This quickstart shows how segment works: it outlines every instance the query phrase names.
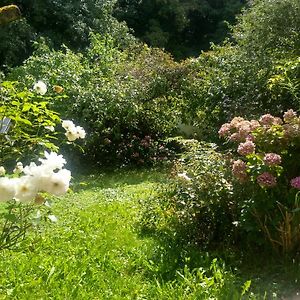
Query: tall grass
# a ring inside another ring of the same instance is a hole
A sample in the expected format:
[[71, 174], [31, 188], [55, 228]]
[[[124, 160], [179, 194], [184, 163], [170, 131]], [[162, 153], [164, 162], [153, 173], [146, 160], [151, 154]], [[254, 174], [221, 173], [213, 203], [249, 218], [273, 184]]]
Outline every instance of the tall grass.
[[[39, 232], [31, 232], [15, 251], [7, 250], [0, 252], [0, 299], [198, 299], [260, 299], [264, 297], [264, 291], [260, 294], [250, 294], [251, 282], [244, 277], [239, 277], [237, 272], [228, 266], [220, 259], [207, 253], [198, 252], [182, 254], [177, 246], [150, 235], [142, 236], [139, 224], [140, 211], [144, 204], [152, 198], [159, 196], [158, 190], [168, 182], [164, 174], [153, 171], [125, 171], [114, 173], [92, 175], [78, 178], [72, 192], [63, 199], [54, 201], [54, 212], [58, 219], [57, 224], [45, 224], [39, 228]], [[198, 266], [191, 267], [190, 260], [195, 258]], [[274, 297], [268, 291], [268, 297]]]

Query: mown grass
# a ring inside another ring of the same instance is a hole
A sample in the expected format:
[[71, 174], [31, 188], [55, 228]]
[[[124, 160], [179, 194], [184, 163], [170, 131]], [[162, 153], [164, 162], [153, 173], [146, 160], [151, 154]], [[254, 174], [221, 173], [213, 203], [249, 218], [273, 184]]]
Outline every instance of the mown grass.
[[255, 294], [248, 291], [249, 279], [254, 278], [254, 273], [248, 278], [227, 265], [216, 255], [208, 254], [197, 249], [185, 250], [172, 242], [172, 237], [159, 238], [155, 235], [142, 235], [139, 223], [141, 210], [147, 201], [154, 197], [159, 197], [159, 189], [168, 182], [166, 175], [157, 171], [125, 171], [91, 175], [76, 179], [72, 192], [62, 199], [55, 201], [53, 210], [59, 221], [55, 224], [47, 224], [41, 227], [39, 231], [30, 233], [22, 244], [15, 251], [7, 250], [0, 252], [0, 299], [200, 299], [268, 299], [277, 297], [270, 288], [271, 279], [268, 283], [268, 290], [263, 289], [259, 282], [260, 291]]

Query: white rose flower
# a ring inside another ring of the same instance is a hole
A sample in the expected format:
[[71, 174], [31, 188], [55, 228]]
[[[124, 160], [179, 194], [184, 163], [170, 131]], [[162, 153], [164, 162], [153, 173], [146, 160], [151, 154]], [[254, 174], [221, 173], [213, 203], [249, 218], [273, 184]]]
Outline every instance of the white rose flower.
[[0, 176], [4, 176], [6, 172], [5, 168], [2, 166], [0, 166]]
[[42, 95], [46, 94], [47, 90], [47, 88], [46, 84], [42, 81], [39, 80], [39, 81], [34, 84], [33, 88], [38, 94]]
[[2, 177], [4, 178], [0, 178], [0, 201], [6, 201], [11, 200], [14, 198], [15, 194], [15, 184], [14, 180], [12, 180], [6, 177]]
[[82, 126], [77, 126], [76, 128], [78, 137], [82, 139], [84, 139], [86, 135], [86, 133], [84, 129], [85, 128], [80, 127]]
[[71, 173], [69, 170], [63, 169], [56, 172], [58, 173], [53, 173], [48, 182], [45, 188], [45, 191], [51, 194], [58, 196], [65, 194], [69, 188], [69, 185], [71, 177]]
[[14, 174], [20, 174], [23, 170], [23, 166], [22, 162], [18, 162], [16, 165], [15, 169], [13, 171]]
[[53, 152], [48, 153], [48, 152], [45, 151], [44, 154], [46, 159], [39, 159], [39, 161], [41, 161], [44, 167], [49, 170], [53, 171], [57, 169], [62, 169], [62, 167], [66, 164], [66, 160], [64, 159], [62, 155], [58, 155], [57, 153]]
[[74, 123], [70, 120], [63, 120], [62, 122], [62, 126], [66, 131], [70, 131], [75, 130], [76, 127]]
[[23, 202], [25, 202], [33, 200], [37, 194], [38, 190], [33, 177], [31, 176], [24, 176], [18, 179], [16, 186], [16, 191], [15, 198], [20, 201]]
[[65, 136], [67, 137], [68, 141], [72, 142], [76, 140], [78, 137], [78, 135], [75, 127], [74, 130], [70, 130], [66, 131]]

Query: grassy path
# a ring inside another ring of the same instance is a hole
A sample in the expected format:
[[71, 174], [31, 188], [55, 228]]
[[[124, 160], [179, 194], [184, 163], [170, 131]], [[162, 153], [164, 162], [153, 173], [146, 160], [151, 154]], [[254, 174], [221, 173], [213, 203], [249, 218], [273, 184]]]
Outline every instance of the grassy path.
[[[156, 239], [150, 236], [141, 236], [138, 224], [142, 206], [153, 197], [157, 197], [159, 188], [166, 183], [165, 175], [155, 171], [125, 172], [87, 176], [81, 183], [78, 179], [73, 193], [54, 203], [54, 212], [59, 221], [55, 224], [46, 224], [38, 234], [31, 234], [18, 251], [4, 251], [0, 253], [0, 299], [183, 299], [239, 299], [243, 288], [243, 283], [235, 278], [233, 274], [217, 261], [205, 256], [201, 257], [204, 266], [192, 271], [183, 264], [179, 269], [176, 260], [176, 246], [164, 246]], [[172, 276], [167, 280], [163, 280], [163, 275], [171, 270]]]

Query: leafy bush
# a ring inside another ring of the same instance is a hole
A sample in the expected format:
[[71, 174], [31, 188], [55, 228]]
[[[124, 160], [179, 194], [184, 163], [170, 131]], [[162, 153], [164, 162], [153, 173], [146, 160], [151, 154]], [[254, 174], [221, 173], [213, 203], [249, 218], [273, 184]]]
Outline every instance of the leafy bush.
[[298, 109], [299, 105], [298, 96], [299, 82], [298, 59], [299, 55], [300, 9], [299, 0], [283, 0], [270, 1], [262, 0], [256, 1], [240, 16], [238, 24], [232, 28], [232, 39], [225, 42], [223, 46], [213, 46], [211, 51], [202, 54], [198, 59], [190, 61], [192, 71], [186, 79], [183, 89], [183, 96], [186, 100], [186, 107], [187, 117], [202, 129], [203, 137], [217, 141], [216, 129], [223, 123], [237, 115], [249, 118], [257, 117], [261, 111], [268, 111], [274, 114], [281, 114], [289, 108]]
[[300, 234], [299, 225], [300, 217], [299, 213], [300, 167], [299, 163], [300, 133], [300, 119], [292, 109], [284, 113], [283, 119], [267, 114], [260, 117], [259, 121], [253, 120], [249, 121], [236, 116], [230, 123], [223, 124], [219, 133], [229, 141], [238, 143], [237, 150], [239, 159], [234, 161], [232, 165], [232, 171], [237, 180], [244, 186], [248, 193], [243, 195], [237, 203], [240, 211], [239, 226], [249, 232], [256, 241], [260, 239], [261, 232], [265, 237], [266, 241], [272, 245], [273, 249], [284, 253], [299, 251]]
[[144, 217], [142, 222], [147, 230], [169, 231], [178, 238], [178, 242], [191, 243], [197, 243], [202, 247], [206, 247], [216, 245], [221, 241], [226, 244], [234, 242], [233, 235], [236, 227], [231, 223], [236, 219], [234, 201], [230, 170], [224, 156], [220, 153], [216, 151], [216, 145], [199, 142], [195, 140], [177, 141], [186, 152], [182, 156], [175, 164], [172, 170], [172, 184], [166, 190], [162, 190], [161, 196], [145, 205]]
[[[2, 27], [0, 35], [2, 42], [0, 48], [0, 56], [1, 66], [5, 64], [11, 67], [19, 64], [31, 55], [33, 50], [31, 46], [32, 41], [37, 41], [39, 37], [45, 38], [54, 48], [58, 48], [64, 44], [77, 51], [83, 51], [89, 44], [89, 36], [90, 32], [95, 32], [103, 34], [109, 34], [113, 36], [117, 39], [124, 45], [134, 43], [134, 38], [128, 33], [128, 29], [126, 25], [117, 21], [112, 15], [113, 8], [115, 4], [116, 0], [89, 1], [87, 0], [65, 1], [49, 0], [45, 1], [35, 0], [16, 0], [14, 3], [18, 5], [22, 14], [22, 19]], [[10, 4], [12, 1], [3, 0], [1, 4]], [[11, 37], [14, 36], [13, 43]]]
[[[42, 96], [35, 92], [23, 87], [19, 82], [3, 81], [0, 86], [0, 99], [1, 103], [0, 110], [1, 129], [0, 138], [1, 142], [0, 153], [0, 164], [8, 165], [15, 164], [15, 161], [25, 157], [28, 158], [37, 156], [45, 149], [57, 151], [58, 147], [54, 143], [57, 139], [57, 134], [53, 133], [49, 128], [53, 127], [60, 123], [60, 119], [57, 113], [49, 108], [49, 102], [54, 100], [50, 97]], [[6, 128], [4, 120], [10, 121], [10, 127]]]
[[[148, 145], [149, 153], [156, 153], [159, 146], [158, 142], [175, 130], [179, 115], [180, 102], [175, 91], [180, 88], [177, 84], [176, 78], [183, 76], [185, 71], [172, 61], [170, 57], [161, 50], [153, 50], [143, 46], [137, 46], [123, 52], [118, 48], [114, 39], [108, 36], [91, 35], [91, 45], [84, 55], [75, 53], [67, 48], [59, 51], [50, 50], [45, 44], [41, 44], [36, 53], [22, 66], [13, 70], [9, 77], [30, 84], [40, 78], [51, 85], [61, 85], [69, 98], [59, 102], [53, 103], [53, 107], [60, 112], [62, 118], [72, 119], [81, 124], [87, 129], [88, 133], [86, 141], [86, 156], [95, 161], [121, 161], [132, 160], [133, 151], [124, 148], [130, 145], [135, 137], [141, 141], [149, 135], [153, 141]], [[138, 155], [144, 159], [153, 155], [144, 155], [145, 149], [135, 145], [135, 151], [141, 151]]]

